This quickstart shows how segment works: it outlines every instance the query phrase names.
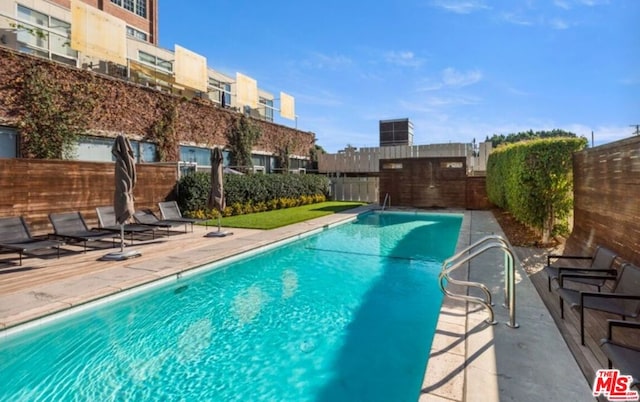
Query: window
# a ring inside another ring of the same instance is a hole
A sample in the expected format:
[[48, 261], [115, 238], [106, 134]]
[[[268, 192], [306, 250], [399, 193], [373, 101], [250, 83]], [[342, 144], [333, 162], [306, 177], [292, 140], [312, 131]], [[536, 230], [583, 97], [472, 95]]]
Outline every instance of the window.
[[186, 162], [195, 163], [200, 166], [211, 166], [211, 149], [207, 148], [203, 148], [191, 146], [180, 146], [180, 161]]
[[72, 65], [76, 65], [77, 52], [70, 47], [70, 41], [71, 25], [66, 22], [20, 5], [17, 8], [17, 38], [20, 45], [20, 51]]
[[264, 98], [259, 98], [259, 103], [264, 106], [264, 116], [265, 120], [272, 122], [273, 122], [273, 100], [268, 99]]
[[384, 163], [383, 165], [383, 169], [401, 169], [403, 168], [403, 164], [401, 163]]
[[126, 32], [129, 37], [131, 37], [145, 41], [148, 41], [148, 36], [146, 32], [141, 31], [129, 26], [126, 27]]
[[217, 80], [213, 78], [209, 77], [208, 82], [210, 99], [215, 102], [220, 104], [221, 106], [226, 107], [230, 106], [231, 98], [231, 88], [230, 84], [224, 83]]
[[163, 59], [142, 51], [139, 51], [139, 60], [144, 63], [149, 64], [167, 72], [173, 72], [173, 67], [172, 62]]
[[112, 3], [117, 5], [142, 17], [147, 19], [147, 9], [146, 0], [111, 0]]
[[[75, 154], [78, 160], [103, 162], [116, 161], [111, 151], [115, 139], [102, 137], [90, 137], [86, 136], [79, 139], [76, 147]], [[156, 144], [142, 141], [130, 140], [135, 159], [137, 163], [144, 162], [156, 162], [158, 161]]]
[[17, 157], [17, 138], [18, 140], [17, 130], [8, 127], [4, 127], [0, 126], [0, 158], [13, 158]]

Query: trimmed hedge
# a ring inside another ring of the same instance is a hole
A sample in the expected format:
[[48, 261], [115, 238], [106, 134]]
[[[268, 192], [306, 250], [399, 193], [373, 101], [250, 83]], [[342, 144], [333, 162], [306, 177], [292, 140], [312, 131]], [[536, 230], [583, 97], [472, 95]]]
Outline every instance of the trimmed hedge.
[[543, 231], [542, 241], [547, 242], [554, 231], [564, 231], [567, 227], [567, 219], [572, 207], [572, 190], [573, 186], [572, 165], [572, 154], [586, 147], [588, 141], [584, 138], [551, 138], [520, 142], [499, 147], [489, 155], [487, 166], [487, 192], [489, 200], [494, 204], [509, 211], [518, 221]]
[[[224, 176], [224, 190], [227, 206], [236, 205], [248, 205], [269, 204], [281, 205], [282, 202], [274, 204], [274, 200], [291, 199], [299, 199], [313, 197], [313, 199], [325, 199], [329, 192], [330, 180], [325, 176], [309, 174], [300, 175], [292, 174], [255, 174], [241, 175], [229, 174]], [[186, 213], [207, 210], [206, 201], [211, 188], [210, 174], [205, 172], [196, 172], [182, 177], [176, 187], [177, 201], [182, 211]]]

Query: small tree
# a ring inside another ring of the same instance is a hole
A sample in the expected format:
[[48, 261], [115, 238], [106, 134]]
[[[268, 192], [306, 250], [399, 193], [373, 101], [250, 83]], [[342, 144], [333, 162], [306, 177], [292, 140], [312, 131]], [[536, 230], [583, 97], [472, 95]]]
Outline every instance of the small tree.
[[250, 170], [253, 168], [253, 162], [251, 156], [251, 152], [254, 144], [261, 137], [261, 132], [259, 128], [249, 120], [249, 118], [241, 114], [235, 121], [227, 133], [227, 139], [230, 149], [230, 156], [232, 165]]

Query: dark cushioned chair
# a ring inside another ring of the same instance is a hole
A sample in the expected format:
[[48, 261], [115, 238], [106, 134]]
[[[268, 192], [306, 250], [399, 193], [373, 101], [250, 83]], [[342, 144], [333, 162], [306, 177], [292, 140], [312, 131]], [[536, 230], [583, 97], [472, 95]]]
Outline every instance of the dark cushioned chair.
[[[543, 268], [548, 277], [548, 288], [551, 292], [551, 282], [559, 278], [560, 273], [565, 272], [575, 272], [580, 271], [580, 273], [591, 274], [587, 277], [578, 276], [574, 278], [565, 278], [568, 280], [594, 286], [600, 291], [606, 280], [617, 272], [613, 268], [613, 264], [618, 255], [615, 252], [602, 246], [598, 246], [595, 250], [593, 256], [559, 255], [547, 255], [547, 265]], [[589, 266], [566, 266], [551, 262], [552, 259], [569, 260], [590, 260]], [[602, 278], [595, 276], [597, 274], [603, 274]]]
[[26, 252], [43, 249], [56, 248], [58, 259], [60, 255], [60, 246], [65, 243], [56, 240], [38, 239], [33, 238], [26, 222], [22, 216], [14, 216], [12, 217], [0, 217], [0, 248], [16, 251], [19, 253], [19, 264], [22, 265], [22, 255]]
[[[580, 291], [563, 287], [565, 279], [575, 279], [580, 273], [561, 273], [559, 281], [561, 286], [557, 289], [560, 299], [561, 318], [564, 318], [564, 302], [568, 303], [572, 308], [580, 310], [580, 318], [581, 344], [584, 345], [584, 309], [591, 309], [619, 315], [624, 319], [628, 317], [637, 318], [640, 314], [640, 268], [630, 263], [626, 263], [622, 265], [620, 273], [611, 292], [592, 292]], [[583, 275], [587, 277], [596, 275]]]

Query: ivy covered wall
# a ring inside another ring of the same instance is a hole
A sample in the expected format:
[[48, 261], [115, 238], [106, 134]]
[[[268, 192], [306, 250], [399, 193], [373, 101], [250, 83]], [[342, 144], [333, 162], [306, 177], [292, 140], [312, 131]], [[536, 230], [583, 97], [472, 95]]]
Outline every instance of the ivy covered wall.
[[[204, 146], [227, 145], [227, 133], [241, 115], [235, 112], [215, 106], [207, 100], [195, 98], [191, 99], [168, 94], [146, 87], [16, 52], [0, 46], [0, 124], [19, 128], [32, 108], [23, 101], [26, 75], [26, 71], [44, 71], [42, 80], [63, 93], [73, 93], [76, 104], [91, 104], [86, 129], [88, 134], [112, 137], [119, 133], [125, 133], [132, 139], [153, 141], [160, 144], [164, 161], [179, 161], [178, 144]], [[308, 156], [315, 143], [315, 135], [278, 124], [251, 119], [262, 133], [252, 150], [278, 154], [286, 147], [291, 155]], [[60, 105], [63, 109], [68, 106], [69, 102], [65, 105]]]

